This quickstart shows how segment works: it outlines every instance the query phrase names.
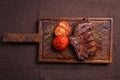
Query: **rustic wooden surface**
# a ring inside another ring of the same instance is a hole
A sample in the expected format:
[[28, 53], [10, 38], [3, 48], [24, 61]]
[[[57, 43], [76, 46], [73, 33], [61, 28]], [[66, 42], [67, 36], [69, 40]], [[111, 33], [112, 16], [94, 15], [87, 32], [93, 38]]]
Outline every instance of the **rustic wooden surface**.
[[17, 42], [15, 43], [20, 42], [31, 42], [34, 43], [32, 42], [40, 43], [40, 35], [38, 34], [29, 34], [15, 33], [6, 33], [2, 36], [5, 36], [3, 38], [3, 42]]
[[92, 23], [94, 27], [93, 28], [93, 34], [97, 43], [97, 53], [92, 57], [84, 61], [81, 61], [77, 58], [76, 53], [72, 45], [70, 43], [67, 49], [63, 51], [58, 51], [53, 48], [52, 43], [53, 39], [55, 38], [54, 31], [55, 28], [59, 21], [67, 21], [70, 25], [72, 29], [70, 35], [68, 37], [72, 35], [73, 35], [73, 31], [75, 27], [78, 22], [81, 23], [86, 20], [84, 19], [86, 18], [61, 18], [59, 19], [41, 19], [39, 23], [38, 29], [38, 33], [29, 34], [17, 33], [5, 33], [3, 36], [3, 42], [14, 42], [18, 43], [18, 42], [22, 43], [26, 42], [24, 43], [38, 43], [39, 45], [38, 58], [38, 62], [55, 62], [72, 63], [111, 63], [112, 61], [112, 28], [112, 19], [110, 18], [88, 18], [89, 22], [91, 22]]
[[61, 64], [57, 63], [53, 64], [49, 63], [38, 63], [36, 57], [37, 59], [37, 55], [38, 45], [33, 43], [21, 43], [15, 44], [17, 43], [4, 43], [0, 42], [0, 80], [120, 80], [120, 63], [119, 65], [120, 57], [120, 7], [120, 0], [0, 0], [0, 40], [2, 40], [2, 34], [5, 33], [11, 32], [16, 33], [20, 32], [25, 33], [36, 33], [37, 31], [37, 27], [38, 27], [36, 23], [38, 19], [45, 18], [53, 18], [69, 17], [69, 18], [73, 17], [77, 18], [78, 17], [95, 17], [93, 18], [100, 17], [109, 17], [113, 18], [113, 47], [113, 52], [112, 57], [113, 55], [113, 60], [112, 64], [107, 65], [101, 64]]
[[39, 33], [41, 33], [41, 42], [43, 42], [39, 45], [39, 49], [38, 60], [40, 62], [54, 62], [71, 63], [111, 63], [112, 61], [112, 31], [113, 33], [112, 29], [112, 25], [113, 23], [111, 18], [88, 18], [91, 23], [93, 24], [94, 28], [94, 34], [96, 41], [97, 39], [98, 50], [95, 56], [94, 56], [87, 60], [83, 61], [78, 60], [78, 57], [77, 59], [76, 54], [72, 46], [70, 44], [69, 47], [67, 49], [61, 52], [56, 50], [52, 47], [52, 41], [54, 37], [55, 37], [54, 32], [55, 27], [59, 21], [66, 21], [71, 25], [72, 29], [71, 34], [69, 36], [73, 34], [73, 30], [75, 26], [76, 23], [81, 21], [82, 23], [83, 18], [63, 18], [59, 19], [42, 19], [40, 22], [39, 28], [40, 27]]

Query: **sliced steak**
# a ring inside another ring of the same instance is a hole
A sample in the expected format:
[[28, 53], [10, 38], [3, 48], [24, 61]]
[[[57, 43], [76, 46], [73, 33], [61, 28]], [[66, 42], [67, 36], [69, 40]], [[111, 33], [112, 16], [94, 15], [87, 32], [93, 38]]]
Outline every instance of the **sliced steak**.
[[74, 35], [70, 37], [70, 42], [73, 46], [74, 47], [77, 54], [77, 56], [80, 60], [84, 60], [87, 59], [96, 53], [96, 42], [93, 35], [93, 28], [92, 23], [81, 23], [83, 24], [79, 24], [75, 27], [74, 34]]

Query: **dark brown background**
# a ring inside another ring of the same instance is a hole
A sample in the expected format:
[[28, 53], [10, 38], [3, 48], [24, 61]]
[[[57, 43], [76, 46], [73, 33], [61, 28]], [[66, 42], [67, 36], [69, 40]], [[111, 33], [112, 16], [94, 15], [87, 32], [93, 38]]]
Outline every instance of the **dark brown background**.
[[113, 63], [108, 65], [94, 64], [96, 65], [86, 64], [54, 64], [46, 63], [48, 64], [38, 63], [36, 61], [38, 46], [37, 44], [6, 44], [0, 43], [0, 80], [96, 80], [119, 80], [120, 78], [120, 34], [119, 30], [120, 28], [120, 0], [0, 0], [0, 35], [6, 32], [18, 32], [29, 33], [33, 33], [37, 32], [37, 25], [36, 23], [38, 19], [43, 18], [47, 18], [72, 17], [112, 17], [114, 21], [114, 26], [113, 24], [114, 29], [114, 33], [113, 54]]

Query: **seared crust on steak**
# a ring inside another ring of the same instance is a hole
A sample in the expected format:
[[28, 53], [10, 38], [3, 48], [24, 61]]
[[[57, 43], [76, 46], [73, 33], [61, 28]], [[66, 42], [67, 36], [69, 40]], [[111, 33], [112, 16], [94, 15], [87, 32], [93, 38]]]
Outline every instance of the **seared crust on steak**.
[[89, 58], [95, 54], [96, 52], [96, 42], [93, 35], [93, 28], [92, 23], [87, 22], [85, 23], [80, 24], [80, 23], [76, 26], [74, 31], [74, 35], [70, 37], [70, 42], [73, 46], [75, 49], [77, 56], [80, 60], [84, 60]]

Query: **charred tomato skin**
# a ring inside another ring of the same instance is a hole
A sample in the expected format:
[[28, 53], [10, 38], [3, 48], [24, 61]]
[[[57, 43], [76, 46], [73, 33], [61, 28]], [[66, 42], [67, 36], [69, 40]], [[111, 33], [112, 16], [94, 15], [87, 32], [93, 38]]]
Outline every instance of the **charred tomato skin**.
[[57, 36], [66, 35], [66, 36], [70, 33], [71, 29], [71, 28], [68, 22], [64, 21], [60, 21], [56, 27], [55, 30], [55, 35]]

